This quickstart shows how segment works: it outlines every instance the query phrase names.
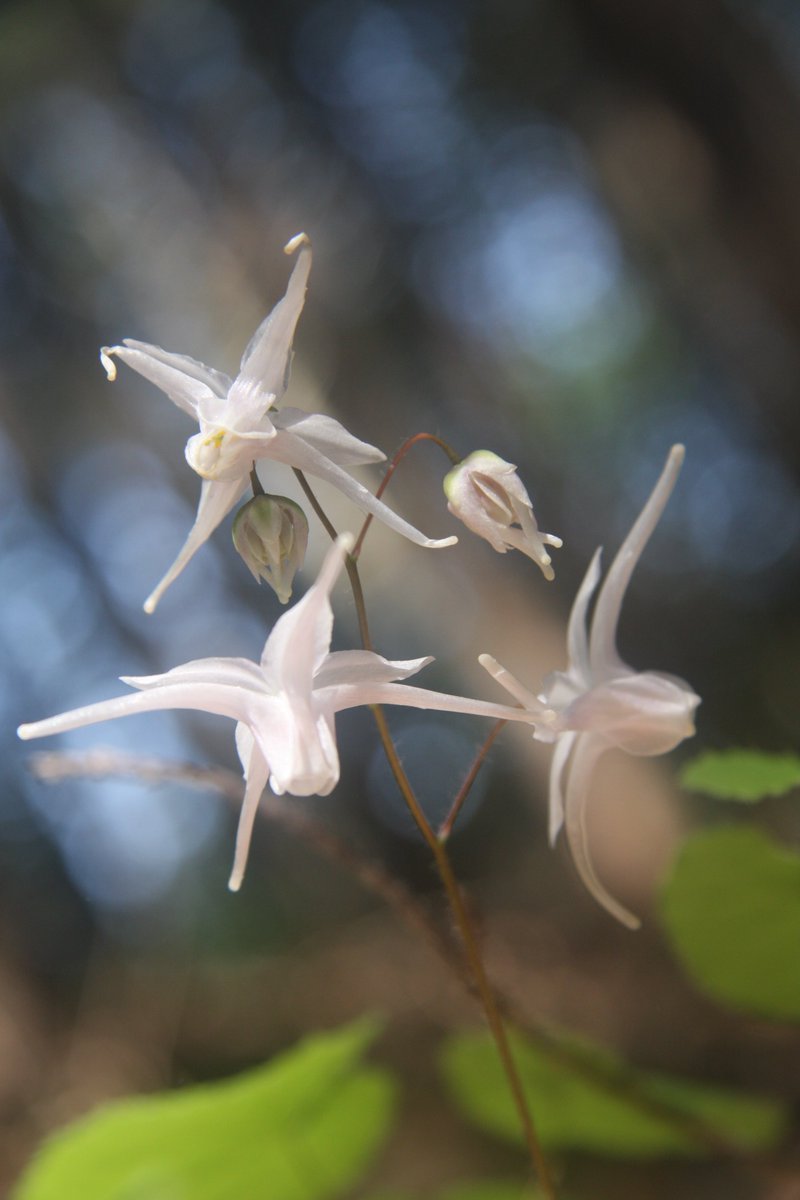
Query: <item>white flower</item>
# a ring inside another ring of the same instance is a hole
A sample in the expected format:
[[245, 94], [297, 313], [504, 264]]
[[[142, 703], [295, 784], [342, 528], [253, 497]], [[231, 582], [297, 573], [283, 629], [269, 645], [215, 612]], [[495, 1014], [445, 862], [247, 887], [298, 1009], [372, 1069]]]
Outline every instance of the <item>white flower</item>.
[[305, 234], [299, 234], [285, 246], [286, 253], [300, 252], [284, 296], [256, 331], [245, 351], [236, 380], [193, 359], [127, 338], [122, 345], [102, 348], [100, 358], [110, 380], [116, 379], [115, 355], [162, 390], [179, 407], [200, 424], [200, 432], [189, 438], [186, 448], [186, 460], [203, 479], [197, 517], [185, 543], [172, 566], [145, 602], [145, 611], [152, 613], [162, 595], [245, 492], [254, 460], [265, 458], [281, 462], [331, 483], [360, 508], [418, 545], [435, 548], [453, 544], [457, 538], [431, 540], [401, 518], [346, 472], [343, 467], [385, 460], [382, 451], [352, 436], [333, 418], [292, 408], [276, 409], [288, 385], [294, 332], [303, 307], [311, 261], [311, 246]]
[[490, 451], [479, 450], [472, 453], [448, 473], [443, 484], [449, 511], [463, 522], [473, 532], [487, 540], [496, 551], [504, 553], [509, 549], [518, 549], [538, 565], [546, 579], [553, 580], [554, 572], [545, 546], [561, 547], [563, 540], [553, 535], [540, 533], [528, 493], [517, 474], [517, 468]]
[[620, 659], [616, 649], [616, 630], [624, 594], [634, 568], [659, 519], [676, 481], [684, 456], [684, 446], [673, 446], [658, 482], [609, 569], [595, 605], [590, 634], [587, 630], [587, 609], [600, 577], [600, 549], [593, 557], [572, 608], [567, 635], [569, 664], [565, 672], [555, 672], [546, 680], [543, 693], [536, 698], [490, 656], [483, 655], [479, 661], [528, 710], [539, 715], [535, 736], [542, 741], [556, 741], [550, 775], [550, 838], [553, 843], [563, 823], [577, 869], [592, 895], [625, 925], [634, 929], [641, 923], [606, 891], [594, 872], [587, 845], [585, 815], [593, 768], [602, 753], [613, 746], [634, 755], [649, 756], [665, 753], [694, 733], [694, 712], [701, 700], [682, 679], [657, 672], [635, 672]]
[[123, 679], [135, 692], [18, 727], [22, 739], [37, 738], [146, 711], [168, 709], [195, 709], [229, 717], [236, 721], [236, 742], [246, 784], [229, 887], [236, 891], [242, 882], [257, 805], [267, 782], [275, 794], [328, 795], [339, 780], [339, 761], [335, 733], [335, 713], [353, 706], [384, 703], [532, 722], [526, 711], [421, 689], [396, 682], [418, 672], [431, 658], [394, 662], [368, 651], [330, 652], [333, 618], [329, 595], [354, 540], [350, 534], [341, 536], [328, 553], [317, 580], [301, 600], [277, 621], [264, 647], [260, 663], [240, 658], [209, 658], [190, 662], [161, 675]]
[[257, 581], [263, 579], [274, 590], [283, 605], [290, 600], [294, 576], [305, 560], [309, 530], [307, 518], [298, 504], [286, 497], [263, 494], [258, 494], [245, 504], [237, 514], [233, 522], [232, 535], [235, 548]]

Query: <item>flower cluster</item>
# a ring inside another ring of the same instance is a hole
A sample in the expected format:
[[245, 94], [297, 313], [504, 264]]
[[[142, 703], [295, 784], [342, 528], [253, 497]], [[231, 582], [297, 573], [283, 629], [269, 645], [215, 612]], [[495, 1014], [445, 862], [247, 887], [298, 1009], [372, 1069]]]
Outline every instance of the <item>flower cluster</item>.
[[[489, 655], [481, 655], [481, 664], [512, 695], [514, 706], [430, 691], [404, 682], [433, 660], [391, 661], [369, 650], [330, 652], [333, 620], [330, 593], [355, 542], [349, 533], [334, 541], [316, 580], [272, 628], [258, 663], [238, 658], [203, 658], [156, 676], [122, 678], [133, 692], [19, 727], [20, 738], [35, 738], [151, 710], [196, 709], [233, 719], [245, 785], [230, 887], [241, 886], [255, 817], [264, 789], [299, 796], [328, 795], [340, 779], [335, 714], [353, 706], [386, 704], [477, 715], [529, 724], [538, 740], [554, 743], [550, 783], [550, 838], [554, 841], [563, 823], [577, 868], [592, 894], [617, 918], [633, 928], [637, 919], [610, 896], [595, 875], [586, 843], [584, 819], [594, 765], [603, 751], [614, 747], [636, 755], [663, 754], [691, 735], [698, 698], [686, 683], [667, 674], [633, 671], [616, 654], [616, 629], [623, 597], [634, 568], [661, 515], [680, 471], [684, 448], [675, 446], [653, 491], [605, 577], [588, 626], [587, 611], [600, 579], [600, 550], [594, 555], [573, 606], [567, 633], [568, 668], [549, 677], [535, 694]], [[196, 521], [176, 559], [144, 604], [148, 613], [252, 484], [254, 494], [235, 517], [232, 537], [254, 577], [266, 580], [285, 604], [305, 555], [308, 533], [307, 517], [294, 501], [264, 493], [255, 464], [277, 460], [334, 485], [362, 511], [418, 545], [432, 549], [452, 545], [457, 538], [430, 539], [390, 509], [345, 469], [385, 459], [381, 451], [353, 436], [332, 418], [284, 406], [296, 327], [304, 305], [311, 262], [310, 240], [301, 233], [284, 248], [297, 257], [285, 294], [252, 337], [234, 379], [195, 360], [131, 339], [101, 351], [101, 361], [113, 381], [118, 358], [153, 383], [200, 425], [186, 445], [186, 460], [203, 481]], [[555, 576], [546, 546], [560, 547], [561, 538], [539, 532], [529, 496], [513, 465], [483, 449], [467, 456], [449, 472], [443, 484], [450, 511], [501, 554], [515, 548], [533, 560], [549, 581]]]

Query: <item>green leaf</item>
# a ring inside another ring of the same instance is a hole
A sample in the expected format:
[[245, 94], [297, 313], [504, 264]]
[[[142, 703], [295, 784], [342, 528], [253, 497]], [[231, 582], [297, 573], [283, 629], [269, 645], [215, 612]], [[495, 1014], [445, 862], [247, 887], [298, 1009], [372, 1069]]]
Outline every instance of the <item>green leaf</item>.
[[[518, 1181], [513, 1182], [504, 1180], [490, 1181], [486, 1180], [460, 1183], [428, 1197], [428, 1200], [543, 1200], [543, 1194], [538, 1188], [531, 1186], [526, 1187]], [[417, 1194], [412, 1198], [408, 1193], [393, 1193], [383, 1193], [371, 1200], [421, 1200]]]
[[386, 1133], [391, 1117], [394, 1088], [384, 1072], [360, 1064], [363, 1054], [377, 1033], [375, 1022], [362, 1020], [340, 1030], [310, 1037], [265, 1066], [226, 1081], [112, 1104], [56, 1134], [45, 1144], [13, 1194], [14, 1200], [65, 1200], [66, 1196], [89, 1200], [230, 1200], [231, 1196], [259, 1200], [318, 1200], [339, 1195], [359, 1178]]
[[661, 915], [674, 949], [691, 978], [707, 993], [731, 1006], [770, 1017], [800, 1019], [800, 855], [780, 846], [759, 831], [751, 828], [727, 827], [697, 835], [684, 845], [661, 895]]
[[[619, 1058], [600, 1046], [565, 1038], [555, 1041], [555, 1053], [549, 1053], [517, 1034], [512, 1036], [512, 1048], [540, 1140], [545, 1148], [574, 1149], [621, 1157], [652, 1157], [671, 1154], [703, 1154], [708, 1148], [679, 1122], [700, 1122], [713, 1130], [717, 1138], [741, 1149], [758, 1149], [771, 1145], [781, 1133], [786, 1118], [778, 1102], [632, 1069]], [[484, 1033], [455, 1036], [446, 1043], [442, 1061], [443, 1071], [453, 1097], [466, 1116], [489, 1133], [519, 1143], [522, 1139], [519, 1122], [492, 1040]], [[676, 1123], [653, 1109], [666, 1104], [679, 1117]], [[603, 1084], [599, 1080], [618, 1081], [618, 1090]], [[633, 1092], [645, 1099], [637, 1104]]]
[[769, 754], [761, 751], [736, 749], [726, 751], [705, 753], [686, 764], [681, 773], [681, 783], [686, 789], [708, 794], [718, 798], [746, 802], [755, 802], [767, 796], [782, 795], [800, 786], [800, 757], [792, 754]]

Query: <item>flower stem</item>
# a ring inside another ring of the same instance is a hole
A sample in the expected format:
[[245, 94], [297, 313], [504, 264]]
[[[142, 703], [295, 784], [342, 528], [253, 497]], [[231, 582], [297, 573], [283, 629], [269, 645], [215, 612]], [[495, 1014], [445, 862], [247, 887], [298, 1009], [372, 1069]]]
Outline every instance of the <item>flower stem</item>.
[[[411, 448], [416, 444], [424, 440], [431, 441], [441, 448], [453, 465], [457, 465], [461, 460], [461, 456], [446, 442], [438, 436], [425, 432], [420, 432], [406, 439], [393, 456], [388, 466], [383, 479], [376, 493], [376, 498], [380, 499], [389, 483], [394, 473]], [[363, 543], [373, 519], [373, 515], [368, 515], [363, 524], [352, 553], [356, 562], [363, 547]]]
[[254, 497], [265, 494], [265, 491], [257, 474], [255, 462], [254, 461], [250, 473], [250, 481]]
[[[412, 816], [432, 855], [462, 942], [468, 968], [503, 1067], [520, 1120], [529, 1154], [546, 1200], [557, 1200], [552, 1178], [538, 1138], [498, 1004], [482, 958], [477, 936], [464, 896], [456, 878], [445, 843], [436, 833], [425, 815], [400, 760], [382, 706], [370, 705], [389, 766]], [[352, 554], [346, 558], [345, 563], [352, 589], [364, 649], [372, 650], [364, 595], [356, 560], [357, 543]], [[332, 539], [336, 540], [337, 532], [325, 514], [302, 472], [295, 469], [295, 473], [306, 496]], [[487, 744], [478, 764], [474, 764], [459, 794], [466, 795], [488, 749]], [[361, 540], [369, 523], [365, 522]]]
[[443, 843], [447, 842], [451, 834], [456, 821], [494, 742], [507, 723], [505, 719], [499, 719], [479, 749], [446, 817], [442, 822], [437, 833], [438, 840]]

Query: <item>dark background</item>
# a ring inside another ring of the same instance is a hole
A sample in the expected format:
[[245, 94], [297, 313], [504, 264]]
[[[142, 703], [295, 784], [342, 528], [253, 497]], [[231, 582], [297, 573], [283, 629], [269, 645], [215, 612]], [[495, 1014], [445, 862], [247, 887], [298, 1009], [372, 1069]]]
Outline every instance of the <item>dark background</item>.
[[[249, 335], [286, 285], [285, 241], [304, 228], [316, 253], [289, 401], [329, 412], [389, 453], [420, 428], [441, 434], [465, 453], [484, 445], [520, 465], [543, 529], [564, 536], [551, 585], [521, 556], [500, 558], [465, 534], [457, 550], [428, 553], [374, 530], [363, 563], [377, 647], [392, 658], [435, 653], [427, 684], [499, 698], [474, 661], [481, 650], [496, 654], [534, 689], [543, 672], [564, 664], [563, 628], [574, 591], [595, 545], [618, 546], [676, 440], [688, 446], [683, 478], [626, 598], [620, 646], [628, 662], [685, 676], [702, 697], [696, 746], [797, 747], [800, 709], [798, 347], [800, 316], [800, 12], [791, 2], [690, 4], [627, 0], [467, 3], [23, 2], [0, 8], [0, 739], [0, 1177], [11, 1180], [46, 1131], [108, 1097], [226, 1073], [372, 1006], [394, 1017], [382, 1052], [405, 1073], [404, 1125], [369, 1184], [424, 1190], [465, 1175], [522, 1171], [521, 1158], [470, 1135], [442, 1103], [431, 1059], [441, 1030], [478, 1019], [427, 949], [343, 870], [275, 821], [260, 822], [244, 892], [225, 892], [236, 812], [212, 792], [115, 780], [45, 785], [32, 779], [15, 725], [117, 693], [117, 675], [150, 673], [207, 654], [256, 655], [281, 606], [251, 582], [220, 528], [149, 619], [140, 604], [176, 553], [192, 520], [199, 484], [183, 460], [186, 418], [124, 367], [112, 389], [97, 362], [98, 346], [137, 336], [233, 372]], [[453, 851], [484, 912], [494, 969], [529, 1012], [608, 1040], [640, 1063], [789, 1095], [797, 1092], [798, 1045], [784, 1029], [726, 1015], [691, 990], [661, 939], [653, 909], [657, 885], [687, 828], [732, 815], [675, 793], [669, 763], [608, 763], [599, 777], [592, 845], [608, 885], [646, 916], [642, 934], [619, 930], [576, 884], [566, 853], [545, 846], [546, 755], [512, 732], [499, 741]], [[331, 798], [297, 803], [434, 900], [432, 872], [404, 822], [366, 713], [340, 719], [343, 780]], [[236, 765], [229, 724], [166, 713], [71, 735], [63, 747], [105, 746], [200, 763]], [[576, 1196], [751, 1196], [732, 1168], [624, 1167], [581, 1160], [569, 1169]], [[435, 804], [452, 794], [485, 730], [484, 724], [393, 715], [406, 761]], [[455, 531], [439, 489], [446, 463], [422, 446], [397, 475], [387, 498], [434, 537]], [[791, 842], [800, 832], [791, 804], [770, 803], [763, 819]], [[337, 592], [337, 645], [356, 645], [352, 604]], [[353, 509], [320, 489], [338, 525], [353, 528]], [[291, 478], [277, 470], [267, 486], [296, 495]], [[309, 572], [325, 547], [313, 531]]]

